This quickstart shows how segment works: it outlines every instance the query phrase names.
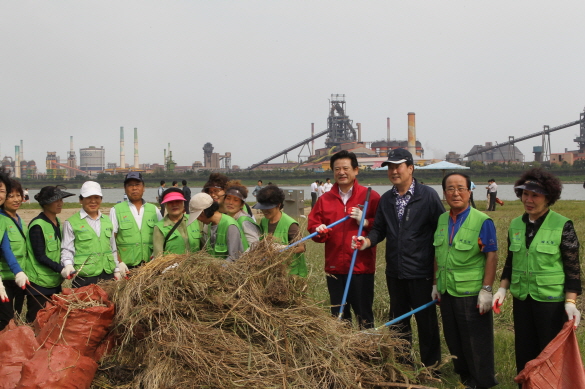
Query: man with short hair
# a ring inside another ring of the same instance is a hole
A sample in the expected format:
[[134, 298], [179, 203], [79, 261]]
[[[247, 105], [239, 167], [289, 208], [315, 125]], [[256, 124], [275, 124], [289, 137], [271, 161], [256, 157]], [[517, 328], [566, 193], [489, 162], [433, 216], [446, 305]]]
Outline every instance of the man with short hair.
[[443, 178], [442, 186], [446, 200], [451, 210], [441, 215], [434, 237], [435, 255], [435, 283], [432, 290], [431, 299], [439, 299], [445, 339], [450, 353], [456, 357], [453, 361], [455, 372], [459, 374], [464, 385], [469, 388], [489, 388], [498, 384], [495, 378], [493, 318], [491, 309], [492, 299], [492, 285], [494, 281], [498, 259], [496, 254], [498, 250], [495, 225], [487, 215], [470, 206], [471, 180], [467, 175], [460, 173], [450, 173]]
[[[336, 182], [330, 191], [323, 194], [317, 202], [309, 215], [307, 228], [310, 233], [317, 231], [319, 235], [313, 238], [314, 242], [325, 243], [325, 270], [328, 290], [330, 297], [332, 315], [338, 316], [347, 280], [353, 253], [348, 242], [351, 236], [357, 234], [363, 213], [360, 208], [365, 203], [367, 188], [358, 184], [357, 177], [359, 172], [357, 159], [354, 153], [345, 150], [334, 154], [331, 158], [330, 163]], [[347, 303], [343, 310], [343, 319], [352, 321], [351, 310], [352, 308], [360, 328], [373, 328], [374, 320], [372, 307], [374, 296], [374, 280], [376, 256], [376, 249], [368, 249], [357, 254], [347, 298]], [[362, 232], [367, 233], [372, 227], [380, 196], [377, 192], [372, 190]], [[325, 227], [349, 214], [352, 219], [346, 221], [329, 230]]]
[[189, 187], [187, 186], [187, 182], [186, 180], [182, 180], [183, 189], [182, 187], [184, 198], [185, 196], [185, 213], [188, 214], [190, 213], [189, 207], [189, 203], [191, 198], [191, 191]]
[[330, 178], [328, 178], [327, 177], [326, 182], [324, 185], [324, 192], [326, 192], [330, 191], [333, 186], [333, 185]]
[[493, 178], [487, 181], [489, 185], [485, 188], [488, 190], [489, 202], [489, 206], [487, 210], [490, 211], [495, 211], [496, 209], [497, 185], [494, 179]]
[[318, 198], [318, 192], [319, 180], [315, 180], [311, 185], [311, 209], [314, 207], [316, 202]]
[[[352, 248], [357, 247], [361, 250], [375, 246], [386, 238], [386, 277], [390, 300], [390, 321], [429, 302], [433, 284], [433, 272], [434, 253], [433, 238], [439, 216], [445, 211], [437, 192], [429, 186], [422, 185], [413, 177], [414, 165], [412, 154], [404, 149], [394, 149], [389, 152], [387, 160], [381, 166], [388, 166], [388, 176], [394, 187], [382, 196], [375, 218], [374, 226], [365, 237], [356, 237], [352, 242]], [[432, 366], [440, 362], [440, 342], [438, 322], [436, 310], [433, 306], [415, 314], [418, 330], [421, 361], [426, 366]], [[404, 340], [412, 343], [410, 316], [395, 325]], [[406, 358], [403, 362], [411, 364], [413, 360]]]
[[129, 172], [126, 176], [124, 182], [124, 189], [129, 201], [127, 201], [116, 204], [110, 211], [110, 217], [112, 224], [112, 228], [117, 244], [120, 273], [124, 275], [128, 270], [139, 266], [146, 262], [150, 261], [152, 255], [153, 237], [154, 225], [163, 218], [155, 205], [147, 203], [143, 198], [145, 187], [141, 173], [137, 172]]
[[82, 209], [64, 222], [63, 229], [63, 238], [61, 244], [61, 263], [64, 267], [61, 273], [64, 278], [73, 279], [72, 283], [74, 288], [95, 284], [102, 280], [109, 280], [113, 278], [120, 280], [121, 276], [118, 264], [116, 244], [111, 221], [100, 210], [103, 196], [99, 183], [92, 181], [86, 181], [81, 188], [79, 199]]
[[164, 217], [165, 209], [165, 205], [161, 203], [163, 198], [163, 194], [166, 189], [166, 187], [165, 189], [166, 184], [164, 180], [160, 180], [160, 185], [157, 191], [157, 201], [159, 202], [160, 206], [160, 212], [163, 217]]

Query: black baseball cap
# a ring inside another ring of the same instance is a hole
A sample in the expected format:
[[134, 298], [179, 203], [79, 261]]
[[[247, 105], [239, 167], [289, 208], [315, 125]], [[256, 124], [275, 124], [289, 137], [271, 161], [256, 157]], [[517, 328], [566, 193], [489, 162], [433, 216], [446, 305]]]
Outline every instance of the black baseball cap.
[[130, 180], [137, 180], [144, 183], [141, 173], [133, 171], [130, 171], [126, 176], [124, 180], [124, 185]]
[[389, 164], [400, 164], [406, 162], [413, 165], [413, 158], [411, 153], [407, 150], [402, 148], [397, 148], [399, 149], [394, 149], [389, 152], [387, 161], [384, 162], [380, 165], [383, 167]]

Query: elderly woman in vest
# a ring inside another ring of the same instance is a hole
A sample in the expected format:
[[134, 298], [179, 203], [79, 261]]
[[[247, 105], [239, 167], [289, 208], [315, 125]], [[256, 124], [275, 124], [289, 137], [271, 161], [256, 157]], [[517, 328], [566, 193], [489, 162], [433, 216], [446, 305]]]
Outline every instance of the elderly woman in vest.
[[100, 184], [93, 181], [86, 181], [81, 187], [79, 199], [82, 209], [64, 222], [61, 249], [61, 264], [65, 267], [61, 273], [64, 278], [72, 279], [73, 288], [96, 284], [100, 281], [113, 279], [120, 280], [121, 276], [119, 271], [115, 238], [111, 221], [108, 217], [101, 213], [100, 208], [103, 197]]
[[209, 195], [205, 193], [199, 193], [190, 200], [190, 208], [189, 225], [193, 224], [197, 220], [201, 221], [205, 226], [204, 231], [204, 238], [205, 246], [209, 254], [213, 256], [231, 261], [237, 260], [244, 251], [244, 246], [242, 242], [243, 233], [235, 220], [231, 217], [219, 212], [220, 205]]
[[172, 187], [163, 192], [161, 204], [165, 204], [166, 210], [166, 214], [164, 218], [155, 225], [153, 233], [153, 259], [164, 253], [183, 254], [189, 252], [195, 252], [200, 250], [201, 246], [201, 234], [199, 229], [198, 222], [187, 226], [187, 218], [185, 215], [185, 200], [182, 189]]
[[27, 260], [26, 240], [28, 232], [17, 212], [23, 201], [23, 190], [19, 182], [12, 179], [8, 180], [7, 176], [2, 174], [0, 179], [2, 183], [0, 188], [8, 188], [8, 191], [4, 190], [2, 196], [5, 200], [0, 203], [0, 232], [2, 236], [0, 260], [0, 274], [3, 286], [0, 291], [0, 330], [4, 328], [14, 316], [15, 312], [21, 313], [24, 302], [24, 290], [29, 282], [28, 278], [24, 271]]
[[248, 193], [247, 188], [241, 184], [239, 180], [233, 180], [228, 183], [225, 190], [224, 203], [225, 214], [231, 216], [238, 224], [244, 235], [242, 241], [245, 250], [260, 239], [260, 228], [253, 217], [245, 211], [246, 200]]
[[516, 362], [518, 372], [524, 369], [526, 363], [535, 358], [560, 331], [565, 321], [574, 319], [575, 328], [580, 322], [580, 313], [576, 307], [576, 298], [581, 292], [579, 253], [579, 242], [571, 220], [551, 210], [550, 207], [560, 198], [562, 185], [558, 178], [541, 168], [534, 168], [525, 172], [515, 184], [514, 190], [524, 205], [525, 214], [511, 221], [508, 238], [508, 254], [501, 278], [500, 288], [493, 298], [494, 309], [498, 311], [506, 296], [506, 290], [510, 289], [513, 298]]
[[62, 236], [61, 222], [57, 215], [62, 212], [63, 199], [75, 195], [65, 191], [59, 186], [45, 186], [34, 197], [42, 207], [42, 211], [29, 223], [29, 238], [27, 242], [28, 258], [26, 269], [31, 285], [26, 289], [27, 295], [27, 306], [26, 321], [31, 322], [35, 320], [37, 312], [44, 307], [46, 301], [50, 300], [51, 295], [61, 293], [62, 273], [64, 267], [60, 261], [60, 252]]
[[[288, 245], [300, 239], [301, 235], [298, 222], [282, 211], [285, 198], [285, 194], [281, 189], [274, 185], [268, 185], [260, 190], [257, 195], [257, 203], [252, 207], [255, 209], [260, 209], [264, 216], [260, 224], [262, 236], [271, 235], [284, 245]], [[307, 277], [307, 271], [306, 262], [304, 254], [306, 246], [302, 243], [291, 249], [294, 254], [294, 259], [291, 265], [291, 269], [290, 273], [296, 275], [303, 277]]]

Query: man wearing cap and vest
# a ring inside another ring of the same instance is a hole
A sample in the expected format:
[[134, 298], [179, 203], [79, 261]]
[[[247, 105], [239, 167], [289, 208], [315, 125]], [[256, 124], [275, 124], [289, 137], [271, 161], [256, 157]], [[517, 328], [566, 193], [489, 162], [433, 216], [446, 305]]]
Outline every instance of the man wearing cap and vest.
[[[354, 153], [343, 150], [333, 155], [330, 160], [330, 165], [334, 175], [335, 182], [330, 191], [326, 192], [317, 202], [309, 214], [307, 228], [309, 233], [320, 232], [313, 240], [318, 243], [325, 243], [325, 271], [328, 291], [330, 296], [331, 312], [333, 316], [338, 316], [348, 276], [354, 250], [350, 247], [349, 242], [352, 236], [357, 234], [363, 213], [360, 207], [364, 205], [366, 198], [367, 188], [359, 184], [357, 178], [359, 171], [357, 158]], [[358, 252], [347, 297], [347, 304], [343, 310], [343, 319], [352, 321], [352, 309], [361, 328], [372, 328], [374, 324], [373, 304], [374, 298], [374, 281], [376, 266], [376, 250], [374, 248]], [[374, 223], [374, 219], [380, 198], [379, 194], [372, 190], [362, 232], [367, 235]], [[353, 218], [337, 226], [329, 231], [325, 227], [349, 214]]]
[[188, 224], [190, 225], [198, 220], [205, 224], [204, 235], [205, 246], [209, 254], [215, 257], [226, 259], [230, 261], [236, 261], [244, 251], [244, 247], [242, 241], [243, 234], [237, 222], [231, 217], [219, 212], [219, 205], [208, 193], [198, 193], [190, 200], [190, 212]]
[[124, 182], [124, 187], [128, 200], [117, 204], [110, 210], [110, 217], [112, 224], [112, 228], [116, 241], [119, 263], [120, 272], [124, 274], [130, 269], [149, 261], [152, 255], [153, 245], [153, 232], [155, 224], [162, 219], [160, 212], [154, 204], [146, 203], [143, 197], [145, 190], [144, 182], [141, 173], [137, 172], [129, 172], [126, 176]]
[[73, 287], [80, 287], [96, 283], [102, 280], [108, 280], [113, 278], [120, 280], [121, 276], [118, 264], [116, 244], [110, 219], [101, 213], [100, 208], [103, 196], [100, 185], [93, 181], [87, 181], [82, 185], [79, 199], [82, 209], [64, 222], [61, 256], [61, 262], [64, 267], [62, 275], [73, 279]]
[[[388, 154], [388, 159], [381, 166], [388, 166], [388, 177], [394, 186], [382, 196], [375, 217], [374, 225], [365, 238], [361, 236], [353, 247], [359, 246], [360, 250], [376, 245], [386, 239], [386, 278], [390, 301], [390, 310], [389, 319], [392, 320], [412, 310], [430, 302], [434, 271], [433, 266], [435, 250], [433, 244], [433, 238], [439, 217], [445, 210], [437, 192], [428, 186], [423, 185], [413, 177], [414, 163], [412, 154], [407, 149], [393, 149]], [[414, 314], [418, 331], [421, 362], [426, 366], [432, 366], [440, 362], [440, 337], [436, 310], [434, 306]], [[411, 316], [398, 322], [394, 327], [403, 339], [412, 343]], [[412, 358], [406, 357], [403, 362], [409, 364], [413, 363]]]
[[459, 374], [464, 385], [471, 388], [489, 388], [499, 384], [495, 378], [494, 359], [494, 342], [492, 304], [492, 287], [495, 277], [497, 262], [497, 242], [495, 225], [487, 215], [470, 206], [471, 180], [467, 175], [459, 173], [450, 173], [443, 178], [442, 185], [446, 200], [451, 209], [440, 216], [434, 237], [435, 255], [435, 281], [430, 298], [439, 300], [445, 339], [450, 353], [457, 357], [453, 361], [455, 372]]

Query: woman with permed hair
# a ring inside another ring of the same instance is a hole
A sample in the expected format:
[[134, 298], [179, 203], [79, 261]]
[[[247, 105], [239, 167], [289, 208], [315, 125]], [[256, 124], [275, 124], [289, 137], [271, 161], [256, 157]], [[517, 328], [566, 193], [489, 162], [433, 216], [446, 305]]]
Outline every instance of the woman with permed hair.
[[[282, 211], [285, 199], [285, 194], [281, 189], [274, 185], [268, 185], [260, 190], [257, 195], [257, 203], [252, 207], [255, 209], [260, 209], [264, 216], [260, 223], [261, 232], [262, 234], [261, 239], [268, 235], [273, 235], [276, 240], [283, 244], [280, 249], [302, 238], [298, 222]], [[306, 260], [304, 254], [306, 246], [302, 243], [290, 249], [294, 254], [294, 258], [291, 264], [290, 274], [307, 277], [307, 272]]]
[[242, 242], [246, 251], [251, 245], [259, 240], [260, 234], [260, 227], [256, 222], [254, 218], [245, 211], [246, 201], [248, 190], [239, 180], [232, 180], [227, 183], [225, 191], [223, 206], [227, 215], [232, 217], [238, 223], [243, 233]]
[[578, 326], [581, 314], [576, 307], [576, 298], [581, 292], [579, 253], [579, 242], [571, 220], [549, 209], [561, 197], [562, 185], [559, 179], [551, 173], [541, 168], [534, 168], [524, 172], [513, 188], [524, 206], [525, 214], [511, 221], [508, 237], [508, 254], [501, 278], [500, 288], [493, 298], [494, 311], [498, 312], [509, 288], [513, 298], [513, 308], [516, 360], [517, 372], [523, 370], [527, 362], [536, 358], [547, 345], [559, 332], [567, 320], [574, 320], [574, 327]]

